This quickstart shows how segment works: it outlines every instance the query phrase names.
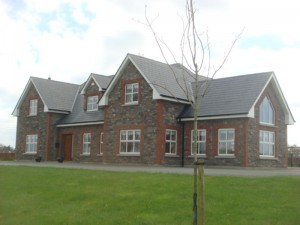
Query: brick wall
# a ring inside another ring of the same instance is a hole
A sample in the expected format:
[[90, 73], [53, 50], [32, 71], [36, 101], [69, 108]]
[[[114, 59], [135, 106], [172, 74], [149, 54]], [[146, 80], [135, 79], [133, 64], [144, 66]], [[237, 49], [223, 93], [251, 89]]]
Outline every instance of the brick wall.
[[[65, 127], [60, 127], [58, 130], [58, 138], [57, 138], [59, 145], [59, 147], [56, 154], [58, 156], [64, 155], [63, 136], [64, 134], [68, 134], [72, 135], [72, 160], [76, 162], [102, 162], [103, 158], [103, 155], [100, 155], [100, 133], [103, 132], [103, 125], [89, 125], [91, 126], [87, 126]], [[91, 151], [89, 155], [84, 155], [83, 152], [83, 134], [86, 133], [91, 133]]]
[[[247, 119], [241, 119], [230, 119], [214, 120], [198, 121], [198, 129], [206, 129], [206, 150], [205, 163], [208, 165], [213, 165], [240, 166], [244, 166], [245, 162], [246, 152], [247, 149], [244, 132], [246, 127], [246, 123]], [[225, 129], [227, 128], [232, 128], [235, 130], [234, 155], [229, 157], [225, 156], [218, 156], [218, 135], [219, 129]], [[192, 151], [191, 133], [194, 127], [193, 121], [185, 123], [185, 164], [190, 165], [192, 164], [194, 159]]]

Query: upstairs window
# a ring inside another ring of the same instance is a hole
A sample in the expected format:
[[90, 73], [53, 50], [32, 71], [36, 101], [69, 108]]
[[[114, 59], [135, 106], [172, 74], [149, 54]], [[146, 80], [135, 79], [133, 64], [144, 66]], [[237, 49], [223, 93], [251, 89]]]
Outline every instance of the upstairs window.
[[26, 153], [33, 154], [37, 153], [37, 145], [38, 135], [27, 135], [26, 138]]
[[38, 101], [37, 99], [33, 99], [31, 100], [30, 101], [29, 112], [29, 116], [33, 116], [37, 115], [37, 109]]
[[265, 97], [260, 106], [260, 123], [267, 124], [275, 125], [274, 114], [274, 110], [270, 100], [268, 99], [270, 98]]
[[125, 104], [127, 104], [138, 103], [138, 99], [139, 85], [138, 83], [132, 83], [130, 84], [126, 84], [125, 87]]
[[169, 155], [170, 154], [176, 154], [176, 149], [177, 131], [175, 130], [171, 130], [167, 129], [166, 132], [166, 140], [165, 153]]
[[[197, 146], [197, 150], [196, 154], [198, 155], [202, 155], [206, 154], [206, 130], [202, 129], [201, 130], [197, 130], [197, 142], [196, 140]], [[192, 130], [191, 134], [191, 138], [192, 148], [191, 153], [193, 156], [194, 142], [194, 130]]]
[[218, 140], [219, 138], [219, 150], [218, 148], [219, 155], [233, 155], [234, 153], [234, 141], [235, 133], [234, 129], [219, 129]]
[[87, 99], [87, 111], [97, 111], [98, 109], [98, 96], [89, 96]]

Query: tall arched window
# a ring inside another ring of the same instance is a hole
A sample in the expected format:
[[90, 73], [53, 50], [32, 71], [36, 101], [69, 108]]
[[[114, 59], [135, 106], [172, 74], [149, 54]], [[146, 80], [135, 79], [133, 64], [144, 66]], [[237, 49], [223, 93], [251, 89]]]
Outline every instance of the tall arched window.
[[260, 123], [269, 124], [275, 125], [275, 116], [273, 107], [271, 102], [268, 97], [265, 97], [260, 106]]

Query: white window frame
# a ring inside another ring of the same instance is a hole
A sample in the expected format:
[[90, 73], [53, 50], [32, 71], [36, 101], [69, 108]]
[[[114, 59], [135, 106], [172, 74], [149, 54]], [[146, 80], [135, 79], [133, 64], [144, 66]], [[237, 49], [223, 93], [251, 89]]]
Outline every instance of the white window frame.
[[[218, 132], [218, 155], [225, 156], [234, 156], [235, 148], [235, 129], [233, 128], [227, 128], [225, 129], [219, 129]], [[225, 149], [225, 153], [220, 153], [220, 147], [224, 144], [226, 145]], [[226, 137], [223, 141], [223, 139], [221, 139], [221, 132], [223, 132], [226, 131]], [[232, 139], [228, 139], [229, 133], [229, 132], [233, 132]], [[228, 151], [230, 146], [232, 146], [232, 153], [229, 153]]]
[[265, 97], [261, 103], [260, 106], [260, 123], [263, 124], [271, 125], [275, 125], [275, 112], [272, 104], [269, 98], [267, 97]]
[[100, 135], [100, 142], [99, 146], [100, 144], [99, 149], [99, 155], [102, 155], [103, 153], [103, 142], [104, 144], [103, 140], [104, 132], [101, 132]]
[[98, 109], [98, 103], [97, 105], [98, 101], [98, 96], [96, 95], [94, 96], [88, 96], [87, 99], [87, 111], [97, 111]]
[[26, 135], [26, 148], [25, 153], [28, 154], [36, 154], [37, 152], [38, 135], [37, 134], [33, 134], [31, 135]]
[[270, 131], [260, 130], [259, 145], [259, 153], [260, 157], [275, 157], [275, 132]]
[[[206, 155], [206, 129], [198, 129], [197, 132], [197, 142], [196, 140], [197, 146], [197, 151], [196, 155]], [[191, 155], [195, 154], [194, 153], [193, 151], [194, 139], [193, 134], [194, 136], [194, 130], [192, 130], [191, 133]], [[204, 153], [199, 153], [202, 151], [200, 151], [201, 146], [204, 146]], [[204, 138], [205, 139], [201, 140], [201, 132], [205, 134], [203, 135], [202, 136], [204, 136]]]
[[91, 133], [84, 133], [83, 136], [83, 143], [82, 154], [85, 155], [90, 155], [91, 149]]
[[[141, 146], [140, 147], [141, 137], [141, 130], [137, 129], [135, 130], [120, 130], [120, 148], [119, 150], [120, 154], [140, 154]], [[130, 149], [131, 148], [133, 149]]]
[[131, 84], [126, 84], [125, 87], [125, 104], [134, 104], [138, 103], [139, 97], [139, 83], [129, 83]]
[[36, 116], [37, 114], [38, 99], [31, 99], [30, 101], [29, 112], [29, 116]]
[[170, 129], [166, 129], [165, 142], [165, 154], [168, 155], [176, 155], [177, 151], [177, 131], [175, 130]]

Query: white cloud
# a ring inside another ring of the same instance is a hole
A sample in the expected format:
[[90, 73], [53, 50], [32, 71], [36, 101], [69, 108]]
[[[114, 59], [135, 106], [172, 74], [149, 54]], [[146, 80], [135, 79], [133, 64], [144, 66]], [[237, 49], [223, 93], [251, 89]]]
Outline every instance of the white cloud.
[[[53, 0], [49, 1], [27, 0], [24, 5], [17, 5], [13, 2], [0, 2], [0, 27], [3, 32], [0, 36], [0, 60], [1, 64], [0, 93], [6, 93], [5, 98], [0, 98], [1, 125], [5, 126], [9, 132], [0, 133], [0, 143], [9, 143], [14, 146], [15, 131], [16, 119], [10, 115], [14, 108], [30, 76], [46, 77], [50, 76], [56, 80], [78, 83], [83, 83], [90, 73], [111, 74], [115, 73], [127, 53], [141, 54], [154, 59], [164, 61], [149, 28], [137, 22], [137, 20], [144, 21], [145, 4], [147, 7], [147, 14], [150, 20], [159, 15], [154, 25], [157, 32], [173, 51], [175, 55], [180, 55], [179, 42], [182, 29], [179, 15], [185, 17], [185, 5], [183, 0], [162, 1], [158, 0], [125, 1], [119, 0], [102, 1], [94, 0]], [[247, 0], [243, 1], [235, 0], [204, 0], [196, 2], [199, 13], [197, 21], [201, 32], [205, 32], [208, 27], [210, 40], [213, 50], [213, 61], [217, 66], [237, 34], [245, 27], [242, 39], [235, 47], [228, 61], [218, 75], [220, 77], [259, 72], [273, 70], [276, 75], [296, 120], [299, 121], [300, 103], [296, 94], [300, 71], [298, 67], [298, 60], [300, 56], [300, 32], [298, 27], [300, 27], [299, 0]], [[245, 48], [241, 43], [246, 42], [253, 37], [258, 41], [262, 38], [269, 37], [275, 37], [282, 40], [282, 47], [275, 49], [263, 48], [263, 43]], [[300, 144], [297, 136], [300, 131], [300, 127], [296, 125], [289, 129], [290, 144]]]

